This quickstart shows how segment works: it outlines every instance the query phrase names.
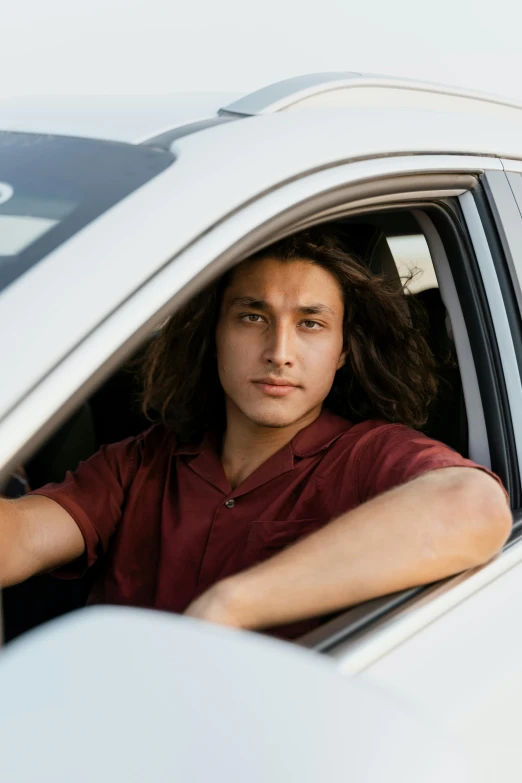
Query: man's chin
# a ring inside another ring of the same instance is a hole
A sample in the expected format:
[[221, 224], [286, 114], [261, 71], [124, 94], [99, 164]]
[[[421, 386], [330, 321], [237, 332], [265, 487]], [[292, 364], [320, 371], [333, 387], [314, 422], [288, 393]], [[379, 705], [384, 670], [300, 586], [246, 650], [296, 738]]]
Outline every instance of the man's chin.
[[283, 428], [289, 426], [294, 423], [294, 420], [278, 420], [267, 418], [257, 418], [259, 419], [250, 418], [251, 422], [259, 427], [272, 428], [276, 429]]
[[300, 411], [262, 411], [246, 411], [244, 412], [248, 419], [254, 424], [260, 427], [273, 428], [282, 428], [290, 426], [296, 423], [304, 414]]

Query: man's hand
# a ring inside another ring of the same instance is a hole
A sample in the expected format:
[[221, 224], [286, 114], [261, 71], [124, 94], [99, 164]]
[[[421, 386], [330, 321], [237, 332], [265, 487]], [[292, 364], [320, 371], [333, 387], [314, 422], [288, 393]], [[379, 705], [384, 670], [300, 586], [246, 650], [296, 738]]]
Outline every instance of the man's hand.
[[245, 627], [240, 620], [239, 615], [233, 604], [233, 597], [227, 581], [224, 581], [216, 584], [192, 602], [184, 613], [185, 615], [210, 622], [231, 627], [241, 628]]

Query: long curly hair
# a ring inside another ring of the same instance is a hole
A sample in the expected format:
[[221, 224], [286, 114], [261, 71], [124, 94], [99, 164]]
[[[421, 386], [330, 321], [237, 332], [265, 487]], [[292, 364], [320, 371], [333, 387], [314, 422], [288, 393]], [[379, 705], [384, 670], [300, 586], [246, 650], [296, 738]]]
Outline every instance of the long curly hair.
[[[414, 302], [414, 297], [404, 295], [404, 286], [372, 274], [366, 264], [353, 252], [349, 227], [322, 225], [287, 237], [249, 257], [248, 262], [270, 256], [284, 262], [305, 260], [322, 267], [336, 278], [344, 295], [343, 349], [347, 353], [345, 365], [337, 371], [332, 387], [324, 403], [329, 410], [354, 422], [370, 418], [381, 418], [419, 428], [426, 422], [430, 405], [437, 395], [436, 362], [423, 334], [421, 307]], [[218, 377], [215, 342], [215, 333], [222, 295], [235, 270], [231, 270], [194, 297], [170, 318], [148, 348], [141, 367], [144, 386], [141, 408], [150, 421], [161, 421], [171, 428], [181, 442], [197, 442], [206, 430], [225, 427], [224, 395]], [[417, 309], [413, 327], [410, 311], [412, 307]]]

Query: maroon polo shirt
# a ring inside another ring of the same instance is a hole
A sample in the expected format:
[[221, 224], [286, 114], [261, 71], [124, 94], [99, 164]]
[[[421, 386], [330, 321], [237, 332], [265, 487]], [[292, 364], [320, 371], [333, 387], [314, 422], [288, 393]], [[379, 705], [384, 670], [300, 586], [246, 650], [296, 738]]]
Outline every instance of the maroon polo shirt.
[[[197, 445], [177, 445], [174, 434], [162, 426], [154, 426], [143, 434], [103, 448], [66, 477], [64, 483], [47, 485], [34, 493], [50, 497], [66, 509], [79, 526], [86, 543], [86, 562], [90, 566], [103, 557], [103, 564], [89, 602], [152, 607], [181, 614], [190, 602], [213, 584], [270, 557], [302, 537], [380, 493], [433, 469], [454, 466], [479, 467], [444, 445], [402, 425], [372, 420], [355, 425], [325, 410], [320, 416], [251, 474], [240, 486], [232, 489], [225, 476], [219, 455], [210, 436]], [[318, 624], [318, 619], [274, 630], [275, 634], [293, 638]], [[80, 575], [85, 562], [61, 569], [61, 576]]]

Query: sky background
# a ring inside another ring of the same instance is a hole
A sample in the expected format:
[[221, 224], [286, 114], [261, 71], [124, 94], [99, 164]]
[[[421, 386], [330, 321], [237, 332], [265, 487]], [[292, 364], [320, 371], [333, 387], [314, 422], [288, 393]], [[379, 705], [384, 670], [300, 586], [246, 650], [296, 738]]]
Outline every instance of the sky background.
[[33, 94], [102, 94], [163, 93], [193, 90], [248, 91], [289, 76], [316, 71], [352, 70], [390, 74], [454, 84], [522, 99], [522, 3], [511, 0], [476, 0], [438, 0], [432, 3], [409, 0], [362, 0], [356, 4], [349, 0], [266, 0], [254, 3], [237, 0], [192, 0], [183, 3], [173, 0], [0, 0], [1, 35], [0, 40], [0, 97]]

